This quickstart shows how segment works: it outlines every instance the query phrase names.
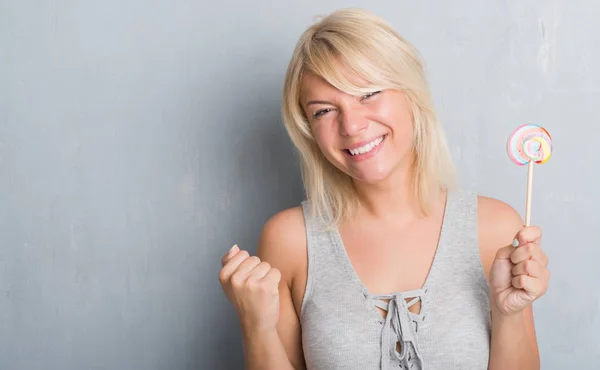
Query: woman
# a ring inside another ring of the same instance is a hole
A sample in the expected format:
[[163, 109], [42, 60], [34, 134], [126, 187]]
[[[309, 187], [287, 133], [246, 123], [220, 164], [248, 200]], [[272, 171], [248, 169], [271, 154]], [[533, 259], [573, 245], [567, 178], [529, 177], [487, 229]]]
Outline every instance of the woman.
[[454, 187], [453, 170], [444, 136], [435, 115], [422, 64], [414, 48], [381, 19], [363, 10], [345, 9], [333, 13], [308, 29], [301, 37], [294, 52], [285, 79], [283, 107], [284, 123], [301, 156], [307, 199], [301, 206], [275, 214], [264, 226], [256, 257], [235, 246], [223, 257], [220, 279], [223, 289], [236, 308], [241, 321], [247, 369], [487, 369], [540, 369], [531, 303], [546, 291], [549, 277], [548, 260], [540, 247], [541, 229], [525, 226], [517, 212], [505, 203]]

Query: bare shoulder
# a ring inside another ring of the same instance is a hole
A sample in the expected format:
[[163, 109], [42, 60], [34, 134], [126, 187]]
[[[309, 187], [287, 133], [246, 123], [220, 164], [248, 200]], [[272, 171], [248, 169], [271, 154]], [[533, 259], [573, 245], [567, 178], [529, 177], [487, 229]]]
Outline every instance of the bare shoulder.
[[499, 243], [509, 245], [517, 232], [523, 225], [522, 219], [518, 212], [510, 205], [497, 199], [483, 196], [478, 196], [478, 221], [480, 242], [490, 242], [493, 244]]
[[268, 219], [264, 225], [260, 236], [257, 253], [258, 257], [270, 264], [281, 271], [283, 279], [290, 285], [291, 281], [298, 271], [302, 271], [305, 267], [307, 263], [306, 238], [306, 232], [302, 207], [299, 206], [279, 212]]
[[482, 196], [478, 196], [478, 232], [480, 253], [487, 275], [497, 251], [501, 248], [511, 244], [516, 234], [523, 226], [523, 221], [520, 215], [513, 207], [506, 203], [494, 198]]

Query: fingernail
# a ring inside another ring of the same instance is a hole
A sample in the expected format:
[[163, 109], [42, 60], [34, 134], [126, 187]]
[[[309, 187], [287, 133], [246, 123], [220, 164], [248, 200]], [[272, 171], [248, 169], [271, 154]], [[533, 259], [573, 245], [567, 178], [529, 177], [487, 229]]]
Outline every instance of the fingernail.
[[517, 247], [519, 246], [519, 241], [515, 238], [512, 242], [512, 246], [516, 248]]
[[228, 253], [228, 256], [232, 256], [231, 255], [239, 250], [239, 248], [236, 243], [235, 245], [232, 246]]

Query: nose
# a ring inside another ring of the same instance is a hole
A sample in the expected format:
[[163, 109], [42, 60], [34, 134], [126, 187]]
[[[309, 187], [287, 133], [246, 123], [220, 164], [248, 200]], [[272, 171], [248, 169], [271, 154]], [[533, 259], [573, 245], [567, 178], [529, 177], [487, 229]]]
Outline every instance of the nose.
[[360, 111], [359, 109], [346, 109], [339, 116], [339, 122], [340, 134], [344, 136], [355, 136], [366, 130], [369, 126], [369, 122]]

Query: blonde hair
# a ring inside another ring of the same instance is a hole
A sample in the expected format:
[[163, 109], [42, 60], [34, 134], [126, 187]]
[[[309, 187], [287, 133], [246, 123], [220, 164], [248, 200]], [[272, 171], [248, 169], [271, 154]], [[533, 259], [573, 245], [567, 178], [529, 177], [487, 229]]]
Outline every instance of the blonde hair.
[[[454, 169], [443, 131], [435, 113], [422, 62], [416, 49], [399, 35], [391, 26], [378, 16], [361, 9], [342, 9], [332, 13], [307, 29], [297, 43], [288, 67], [283, 90], [283, 121], [290, 138], [300, 153], [302, 174], [307, 197], [316, 215], [337, 224], [350, 215], [359, 202], [351, 177], [339, 170], [326, 159], [317, 145], [300, 102], [300, 92], [303, 75], [309, 73], [322, 77], [330, 84], [341, 91], [357, 95], [381, 89], [396, 89], [404, 92], [410, 107], [413, 120], [413, 152], [415, 159], [412, 167], [413, 191], [422, 212], [427, 215], [431, 204], [443, 190], [450, 190], [454, 185]], [[338, 67], [340, 63], [352, 73], [367, 81], [368, 86], [359, 86], [348, 79]]]

